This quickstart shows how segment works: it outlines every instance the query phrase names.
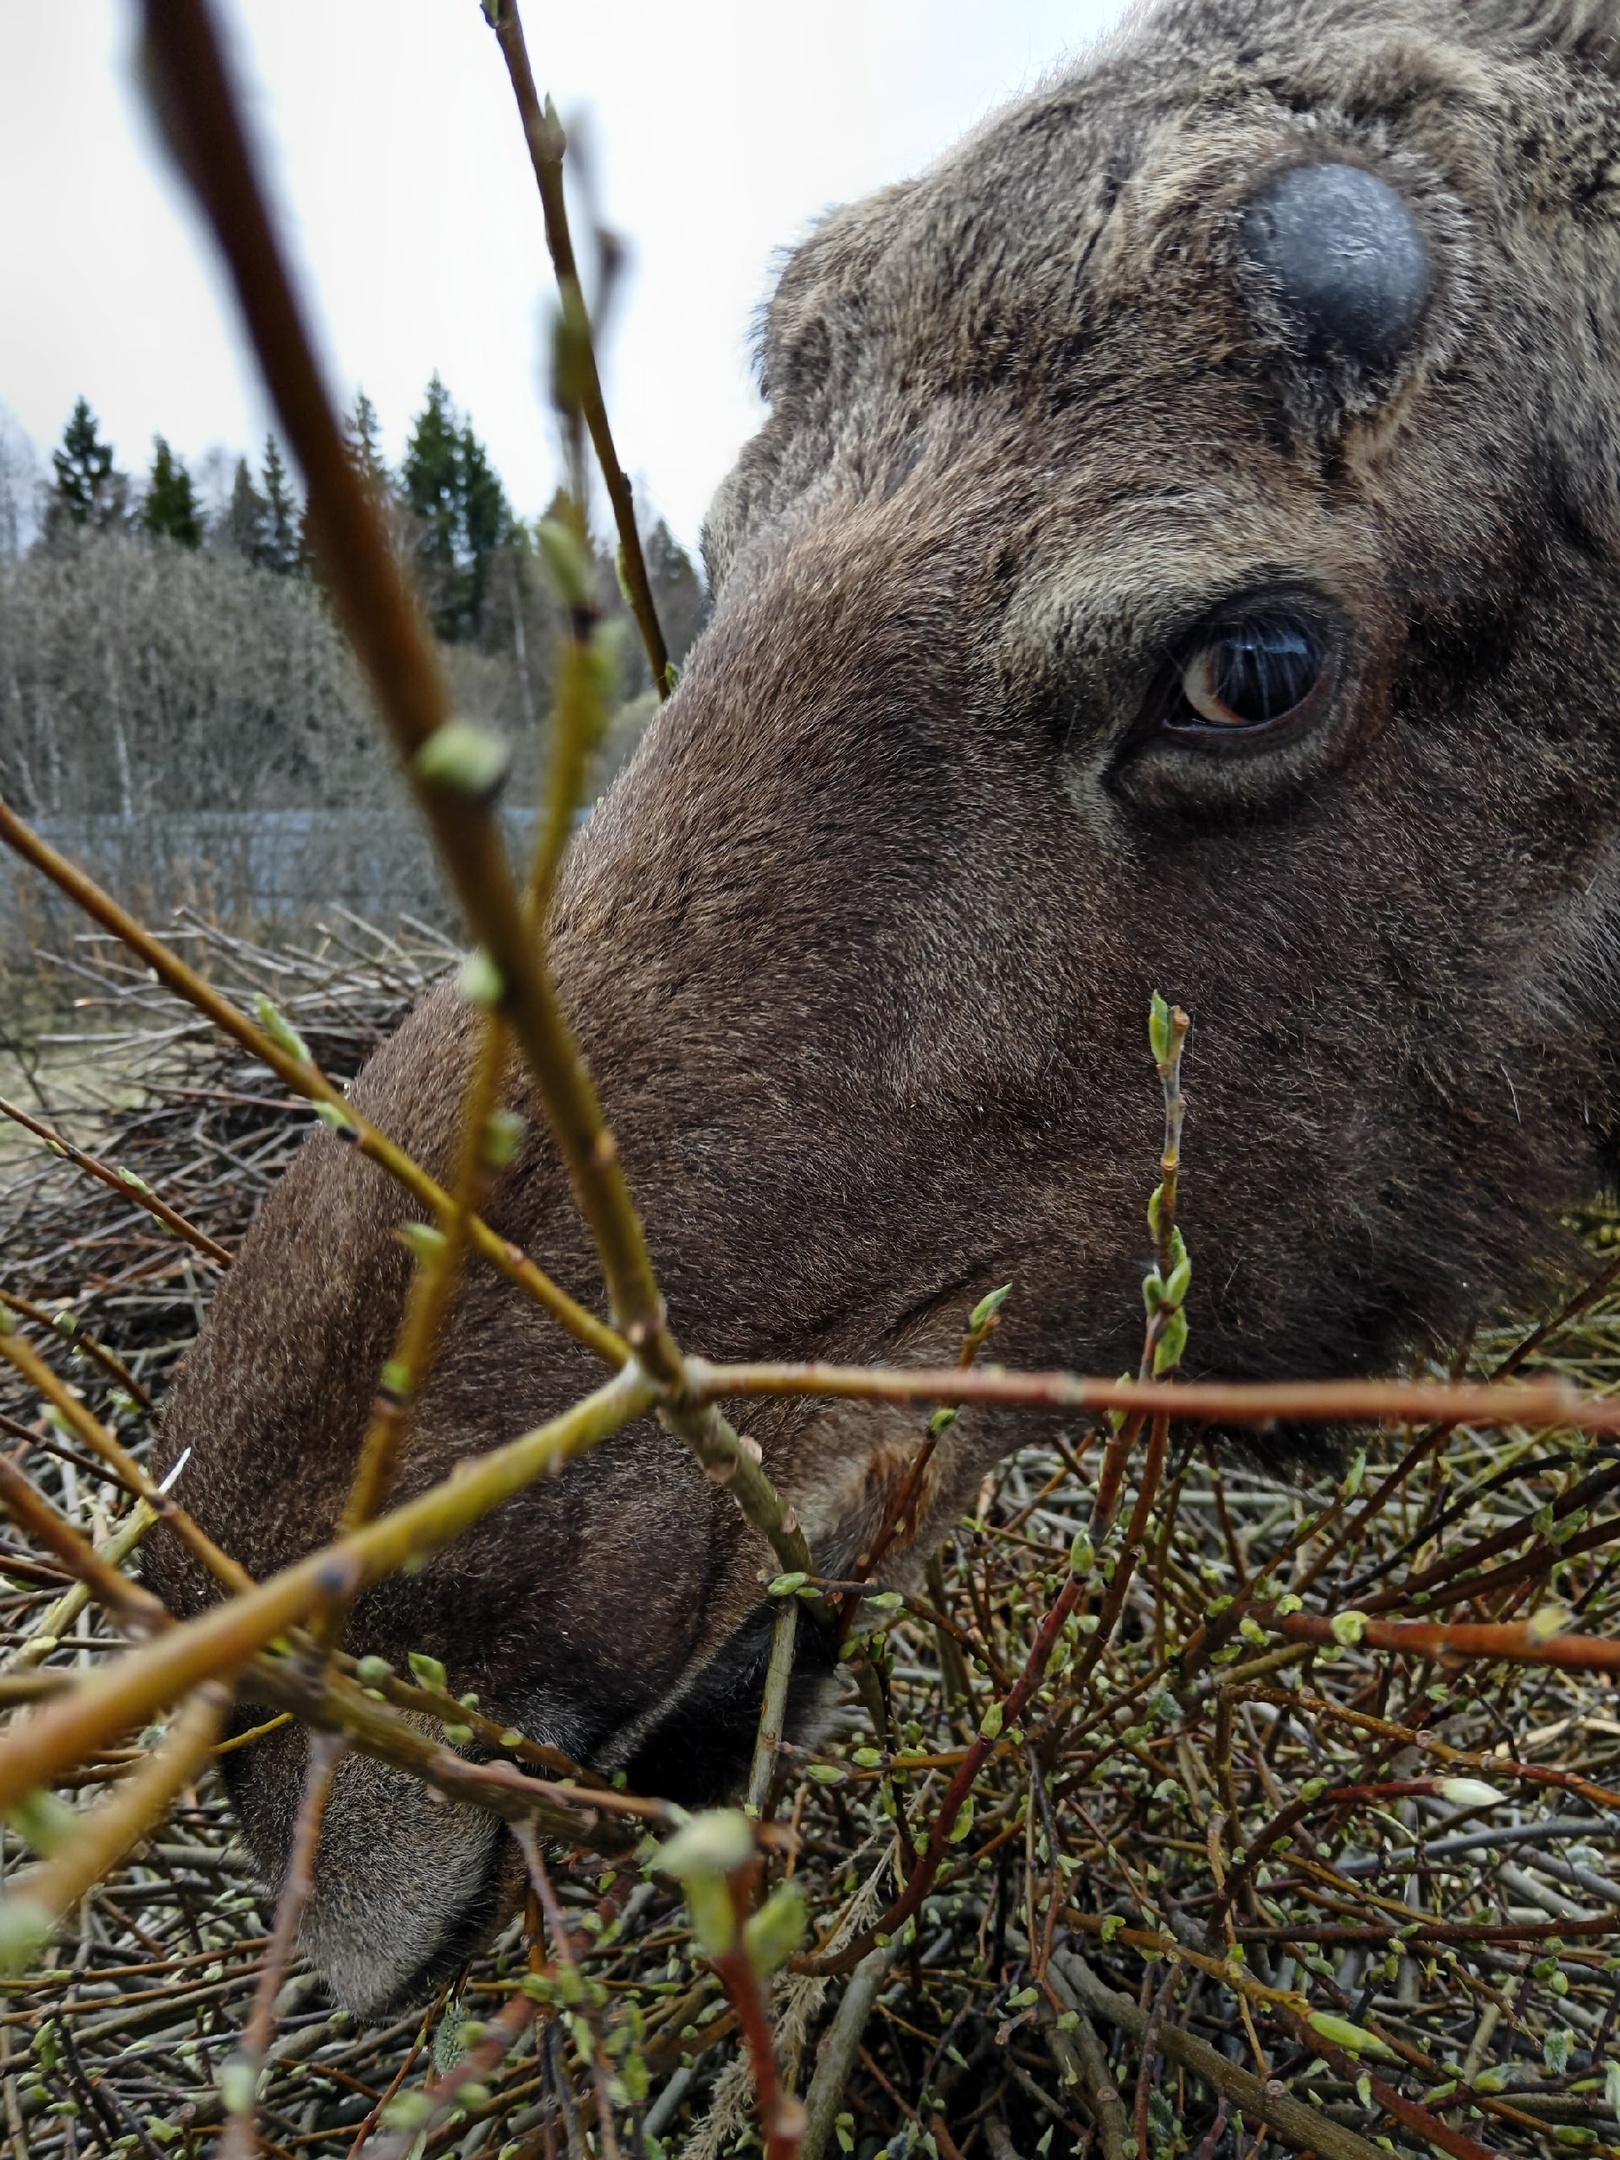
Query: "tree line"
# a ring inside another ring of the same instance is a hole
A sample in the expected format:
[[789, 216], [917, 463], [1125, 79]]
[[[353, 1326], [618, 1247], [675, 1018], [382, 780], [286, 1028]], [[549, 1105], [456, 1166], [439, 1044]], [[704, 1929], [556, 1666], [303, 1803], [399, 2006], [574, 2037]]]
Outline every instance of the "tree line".
[[[308, 540], [305, 506], [273, 435], [257, 461], [200, 479], [161, 434], [141, 481], [125, 471], [82, 396], [68, 419], [35, 505], [22, 506], [14, 458], [0, 487], [0, 786], [32, 814], [364, 806], [398, 800], [398, 780], [377, 737], [359, 674], [327, 602]], [[344, 423], [351, 456], [384, 507], [398, 552], [411, 566], [461, 711], [501, 728], [514, 741], [514, 792], [537, 788], [560, 615], [541, 569], [533, 527], [517, 516], [484, 444], [435, 374], [396, 469], [383, 457], [376, 408], [359, 392]], [[671, 654], [682, 657], [702, 624], [707, 598], [692, 562], [660, 520], [643, 535], [650, 575]], [[610, 769], [626, 757], [656, 701], [610, 557], [603, 551], [597, 564], [604, 611], [620, 620], [618, 702], [605, 762]]]

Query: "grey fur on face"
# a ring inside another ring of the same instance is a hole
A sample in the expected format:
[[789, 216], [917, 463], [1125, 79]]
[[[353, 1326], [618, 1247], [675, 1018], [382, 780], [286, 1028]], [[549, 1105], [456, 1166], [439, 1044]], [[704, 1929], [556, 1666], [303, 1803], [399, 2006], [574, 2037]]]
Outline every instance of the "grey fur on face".
[[[1611, 1171], [1620, 1107], [1620, 132], [1612, 7], [1564, 0], [1173, 0], [979, 131], [925, 174], [831, 215], [784, 268], [761, 338], [769, 417], [718, 494], [706, 541], [716, 608], [675, 695], [568, 858], [552, 952], [639, 1202], [678, 1338], [711, 1357], [950, 1360], [974, 1299], [1011, 1280], [997, 1348], [1009, 1363], [1114, 1373], [1136, 1361], [1158, 1111], [1143, 1023], [1155, 987], [1192, 1012], [1182, 1221], [1195, 1261], [1189, 1370], [1247, 1380], [1385, 1372], [1556, 1281], [1580, 1256], [1557, 1214]], [[739, 1776], [760, 1667], [760, 1552], [729, 1501], [652, 1422], [622, 1434], [355, 1609], [350, 1645], [395, 1659], [428, 1649], [500, 1719], [533, 1704], [584, 1754], [702, 1799]], [[399, 1190], [353, 1150], [319, 1134], [266, 1202], [167, 1405], [167, 1459], [192, 1447], [180, 1498], [259, 1575], [323, 1542], [339, 1512], [408, 1280]], [[368, 1855], [366, 1914], [322, 1891], [309, 1937], [348, 1995], [371, 2006], [418, 1996], [501, 1905], [485, 1819], [450, 1807], [427, 1819], [353, 1776], [334, 1833]], [[594, 1377], [585, 1355], [487, 1271], [472, 1272], [411, 1430], [405, 1493], [557, 1411]], [[922, 1422], [897, 1409], [762, 1404], [748, 1426], [821, 1556], [857, 1555], [909, 1472]], [[443, 989], [372, 1060], [355, 1099], [438, 1177], [448, 1175], [474, 1022]], [[536, 1136], [496, 1191], [491, 1219], [586, 1299], [601, 1281], [526, 1082], [508, 1089]], [[944, 1434], [894, 1577], [906, 1581], [1000, 1455], [1039, 1427], [981, 1410]], [[227, 1756], [252, 1844], [273, 1876], [296, 1802], [301, 1741]], [[178, 1552], [153, 1539], [152, 1577], [180, 1610], [209, 1595]], [[1281, 1473], [1328, 1454], [1306, 1435], [1251, 1439]], [[1300, 239], [1356, 229], [1325, 281]], [[808, 1643], [799, 1700], [809, 1716], [827, 1646]]]

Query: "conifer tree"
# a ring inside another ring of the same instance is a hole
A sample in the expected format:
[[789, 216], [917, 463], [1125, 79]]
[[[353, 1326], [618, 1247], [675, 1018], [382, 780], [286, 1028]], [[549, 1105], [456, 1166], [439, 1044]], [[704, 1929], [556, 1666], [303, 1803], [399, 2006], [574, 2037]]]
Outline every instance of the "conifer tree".
[[232, 491], [223, 522], [223, 536], [231, 548], [251, 562], [259, 562], [268, 529], [268, 504], [254, 482], [246, 458], [238, 458]]
[[380, 422], [374, 405], [363, 389], [358, 389], [351, 409], [344, 421], [344, 435], [356, 468], [363, 480], [380, 497], [385, 496], [390, 488], [391, 476], [381, 449]]
[[154, 456], [141, 515], [142, 526], [151, 536], [167, 538], [190, 549], [200, 546], [203, 535], [203, 522], [191, 476], [183, 460], [176, 456], [163, 435], [154, 436]]
[[660, 517], [643, 538], [643, 551], [658, 617], [671, 660], [681, 662], [707, 618], [709, 597], [693, 562]]
[[280, 574], [291, 574], [301, 569], [303, 558], [299, 508], [275, 436], [267, 434], [261, 470], [262, 494], [265, 506], [262, 541], [254, 558], [261, 566]]
[[53, 512], [74, 524], [105, 527], [121, 521], [127, 497], [127, 477], [115, 470], [113, 447], [100, 438], [99, 425], [85, 398], [80, 396], [64, 429], [62, 444], [52, 455], [55, 478]]
[[416, 521], [416, 559], [430, 615], [438, 635], [449, 643], [475, 639], [484, 627], [495, 555], [511, 531], [511, 518], [504, 491], [471, 424], [460, 419], [441, 378], [435, 373], [408, 443], [401, 476], [406, 501]]

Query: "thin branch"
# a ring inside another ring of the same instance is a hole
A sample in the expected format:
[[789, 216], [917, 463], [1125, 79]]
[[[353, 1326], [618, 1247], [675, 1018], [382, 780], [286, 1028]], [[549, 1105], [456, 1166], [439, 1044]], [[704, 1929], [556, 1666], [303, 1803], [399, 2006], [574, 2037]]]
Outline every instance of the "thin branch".
[[1620, 1433], [1620, 1401], [1584, 1394], [1560, 1379], [1502, 1385], [1377, 1381], [1242, 1383], [1105, 1380], [1060, 1372], [1020, 1373], [934, 1368], [844, 1366], [821, 1362], [717, 1364], [691, 1355], [685, 1361], [688, 1398], [702, 1404], [735, 1398], [793, 1397], [951, 1404], [978, 1403], [1016, 1408], [1168, 1413], [1182, 1421], [1263, 1427], [1276, 1422], [1381, 1422], [1444, 1419], [1479, 1426], [1561, 1427], [1599, 1434]]
[[224, 2066], [220, 2083], [231, 2113], [220, 2146], [222, 2160], [250, 2160], [257, 2147], [255, 2124], [258, 2085], [275, 2029], [276, 2004], [313, 1885], [314, 1865], [333, 1778], [346, 1747], [340, 1735], [314, 1732], [310, 1736], [306, 1773], [283, 1878], [279, 1888], [271, 1939], [263, 1958], [250, 2012], [236, 2050]]
[[58, 1131], [0, 1096], [0, 1113], [42, 1140], [53, 1151], [130, 1202], [146, 1210], [174, 1234], [224, 1270], [232, 1265], [232, 1254], [143, 1183], [115, 1169], [68, 1141]]
[[514, 94], [541, 201], [548, 248], [566, 317], [580, 327], [579, 398], [618, 531], [624, 587], [645, 649], [657, 695], [661, 701], [670, 695], [670, 660], [657, 614], [635, 517], [631, 485], [619, 461], [607, 412], [569, 225], [563, 169], [567, 138], [548, 99], [543, 107], [534, 80], [516, 0], [499, 0], [487, 11], [496, 34]]
[[274, 405], [306, 478], [309, 522], [329, 589], [414, 788], [466, 920], [499, 975], [501, 1003], [530, 1064], [582, 1212], [595, 1239], [615, 1319], [632, 1348], [657, 1377], [673, 1383], [680, 1368], [638, 1217], [595, 1091], [541, 959], [507, 864], [487, 787], [421, 761], [421, 754], [454, 718], [449, 686], [427, 626], [386, 533], [380, 508], [349, 455], [267, 210], [207, 0], [145, 0], [145, 68], [159, 122], [219, 242]]

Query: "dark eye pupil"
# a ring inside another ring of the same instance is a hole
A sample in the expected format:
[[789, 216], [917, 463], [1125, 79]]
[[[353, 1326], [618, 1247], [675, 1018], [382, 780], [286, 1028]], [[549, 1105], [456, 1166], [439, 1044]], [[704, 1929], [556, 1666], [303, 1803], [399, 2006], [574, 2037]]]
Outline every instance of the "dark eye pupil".
[[1321, 666], [1320, 646], [1308, 630], [1296, 623], [1254, 625], [1225, 635], [1215, 642], [1210, 651], [1212, 686], [1221, 704], [1240, 722], [1257, 725], [1282, 716], [1303, 702], [1316, 682]]

